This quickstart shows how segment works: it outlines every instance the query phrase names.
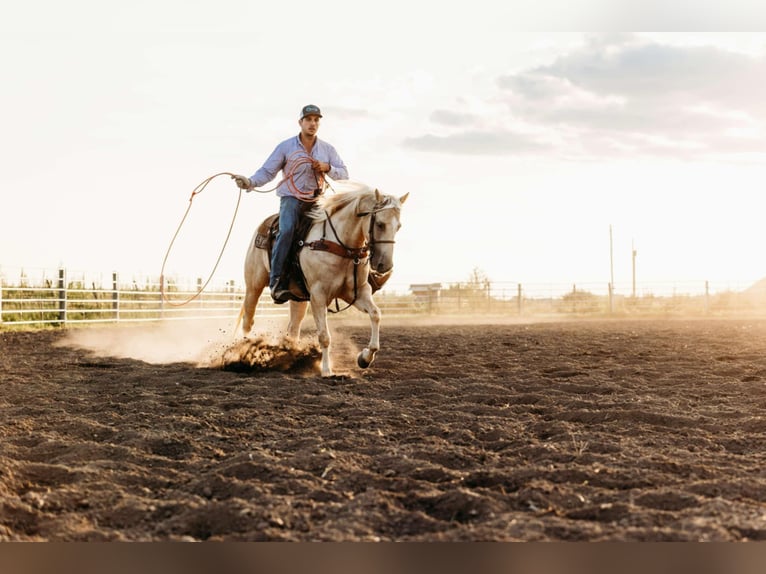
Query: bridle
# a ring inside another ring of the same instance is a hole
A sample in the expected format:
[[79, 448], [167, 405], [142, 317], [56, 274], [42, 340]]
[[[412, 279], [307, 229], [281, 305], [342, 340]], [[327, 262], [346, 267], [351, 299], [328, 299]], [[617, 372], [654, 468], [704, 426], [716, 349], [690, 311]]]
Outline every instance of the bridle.
[[364, 217], [371, 214], [370, 225], [368, 232], [369, 238], [366, 244], [369, 249], [369, 258], [372, 258], [374, 251], [374, 246], [377, 244], [395, 244], [395, 239], [386, 240], [382, 239], [377, 241], [375, 238], [375, 231], [376, 217], [377, 213], [387, 209], [392, 209], [395, 207], [388, 205], [384, 202], [383, 206], [373, 208], [373, 210], [366, 212], [361, 212], [356, 214], [357, 217]]
[[[374, 254], [374, 246], [378, 244], [395, 244], [395, 239], [385, 240], [375, 240], [375, 234], [376, 214], [384, 209], [392, 208], [392, 206], [386, 206], [375, 209], [370, 212], [371, 216], [369, 231], [369, 236], [368, 245], [370, 249], [369, 255], [370, 261]], [[382, 273], [370, 267], [368, 274], [368, 279], [373, 288], [373, 292], [379, 289], [385, 283], [392, 272], [393, 268], [387, 271]], [[356, 214], [360, 217], [367, 214]], [[355, 298], [356, 296], [356, 284], [355, 286]]]
[[[375, 239], [376, 214], [384, 210], [394, 208], [387, 198], [380, 204], [376, 204], [371, 210], [354, 214], [359, 218], [370, 216], [370, 225], [368, 231], [369, 238], [362, 247], [354, 248], [346, 246], [339, 237], [329, 214], [325, 211], [326, 216], [323, 222], [323, 233], [321, 239], [305, 244], [310, 250], [326, 251], [345, 258], [352, 259], [355, 267], [370, 261], [374, 253], [374, 246], [380, 244], [395, 244], [395, 239]], [[343, 309], [339, 309], [338, 298], [335, 299], [336, 310], [328, 309], [331, 313], [336, 313], [351, 307], [357, 299], [358, 293], [358, 284], [356, 268], [353, 272], [354, 288], [354, 296], [351, 302]], [[370, 268], [369, 273], [375, 283], [380, 284], [381, 280], [391, 273], [391, 270], [381, 273]], [[327, 228], [328, 223], [336, 242], [326, 240]], [[305, 246], [300, 241], [299, 246]]]

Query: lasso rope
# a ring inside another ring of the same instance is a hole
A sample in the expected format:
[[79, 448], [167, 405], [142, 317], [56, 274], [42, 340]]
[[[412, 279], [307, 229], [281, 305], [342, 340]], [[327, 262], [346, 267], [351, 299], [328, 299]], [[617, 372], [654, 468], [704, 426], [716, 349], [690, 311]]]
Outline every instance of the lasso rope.
[[168, 299], [165, 289], [164, 272], [167, 261], [175, 241], [190, 211], [194, 197], [202, 192], [212, 180], [219, 176], [226, 175], [233, 177], [236, 175], [229, 172], [221, 172], [207, 178], [194, 188], [189, 199], [189, 204], [174, 234], [163, 260], [160, 276], [160, 290], [162, 299], [170, 305], [179, 307], [187, 304], [197, 298], [207, 286], [215, 273], [220, 262], [230, 237], [237, 215], [242, 196], [242, 189], [240, 189], [232, 220], [222, 247], [219, 254], [212, 271], [205, 282], [194, 295], [179, 303]]
[[[187, 304], [197, 298], [209, 284], [217, 269], [229, 240], [237, 215], [242, 196], [242, 189], [240, 189], [232, 220], [225, 239], [213, 268], [203, 285], [190, 297], [180, 303], [169, 300], [165, 290], [164, 272], [167, 261], [175, 241], [190, 211], [194, 197], [202, 192], [213, 179], [225, 175], [235, 178], [235, 174], [228, 172], [221, 172], [207, 178], [195, 187], [191, 194], [187, 208], [172, 238], [164, 257], [160, 274], [160, 289], [162, 300], [170, 305], [179, 307]], [[295, 162], [292, 168], [274, 188], [264, 190], [253, 188], [246, 191], [255, 191], [259, 193], [268, 193], [274, 191], [285, 181], [291, 183], [297, 193], [290, 190], [293, 195], [305, 201], [309, 199], [298, 192], [293, 180], [295, 173], [300, 165], [314, 161], [309, 155], [292, 160]], [[322, 183], [327, 185], [334, 191], [327, 178], [323, 178]], [[242, 313], [241, 309], [240, 318]]]

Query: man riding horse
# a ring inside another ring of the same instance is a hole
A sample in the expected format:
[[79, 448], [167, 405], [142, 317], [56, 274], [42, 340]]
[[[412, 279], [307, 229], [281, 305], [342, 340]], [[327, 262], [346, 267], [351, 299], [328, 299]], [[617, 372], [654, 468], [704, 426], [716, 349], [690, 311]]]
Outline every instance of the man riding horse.
[[268, 184], [282, 171], [283, 177], [275, 191], [280, 198], [279, 231], [274, 244], [270, 264], [269, 285], [272, 298], [276, 303], [284, 303], [291, 298], [287, 281], [286, 262], [295, 238], [296, 231], [301, 217], [324, 192], [326, 185], [325, 174], [334, 179], [348, 179], [348, 171], [343, 161], [333, 146], [316, 137], [322, 116], [320, 109], [314, 105], [307, 105], [302, 108], [299, 119], [300, 133], [278, 144], [261, 168], [249, 177], [238, 175], [233, 176], [239, 188], [247, 191]]

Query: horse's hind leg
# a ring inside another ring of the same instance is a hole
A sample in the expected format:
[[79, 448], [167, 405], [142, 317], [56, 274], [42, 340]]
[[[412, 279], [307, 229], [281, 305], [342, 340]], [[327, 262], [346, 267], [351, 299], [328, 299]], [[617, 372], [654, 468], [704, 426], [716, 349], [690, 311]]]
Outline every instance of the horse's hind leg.
[[354, 303], [355, 307], [368, 314], [370, 318], [371, 334], [370, 340], [367, 347], [360, 352], [357, 357], [357, 363], [360, 368], [367, 368], [373, 363], [376, 353], [380, 350], [379, 341], [379, 330], [381, 318], [381, 313], [379, 307], [373, 302], [370, 287], [366, 285], [362, 288], [362, 292]]
[[245, 268], [245, 278], [246, 292], [243, 304], [243, 335], [247, 336], [250, 332], [253, 326], [256, 307], [263, 290], [268, 283], [268, 267], [264, 262], [264, 258], [260, 252], [264, 250], [262, 250], [252, 247], [247, 257]]
[[297, 341], [300, 337], [301, 326], [306, 314], [308, 306], [308, 301], [290, 301], [290, 312], [287, 333], [288, 338], [292, 339]]

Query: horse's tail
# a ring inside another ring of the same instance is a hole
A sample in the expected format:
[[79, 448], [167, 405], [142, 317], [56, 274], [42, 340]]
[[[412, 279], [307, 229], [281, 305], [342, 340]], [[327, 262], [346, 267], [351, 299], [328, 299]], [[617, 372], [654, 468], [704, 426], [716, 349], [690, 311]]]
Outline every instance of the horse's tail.
[[234, 330], [234, 337], [236, 338], [243, 318], [245, 309], [244, 302], [243, 300], [238, 316]]

